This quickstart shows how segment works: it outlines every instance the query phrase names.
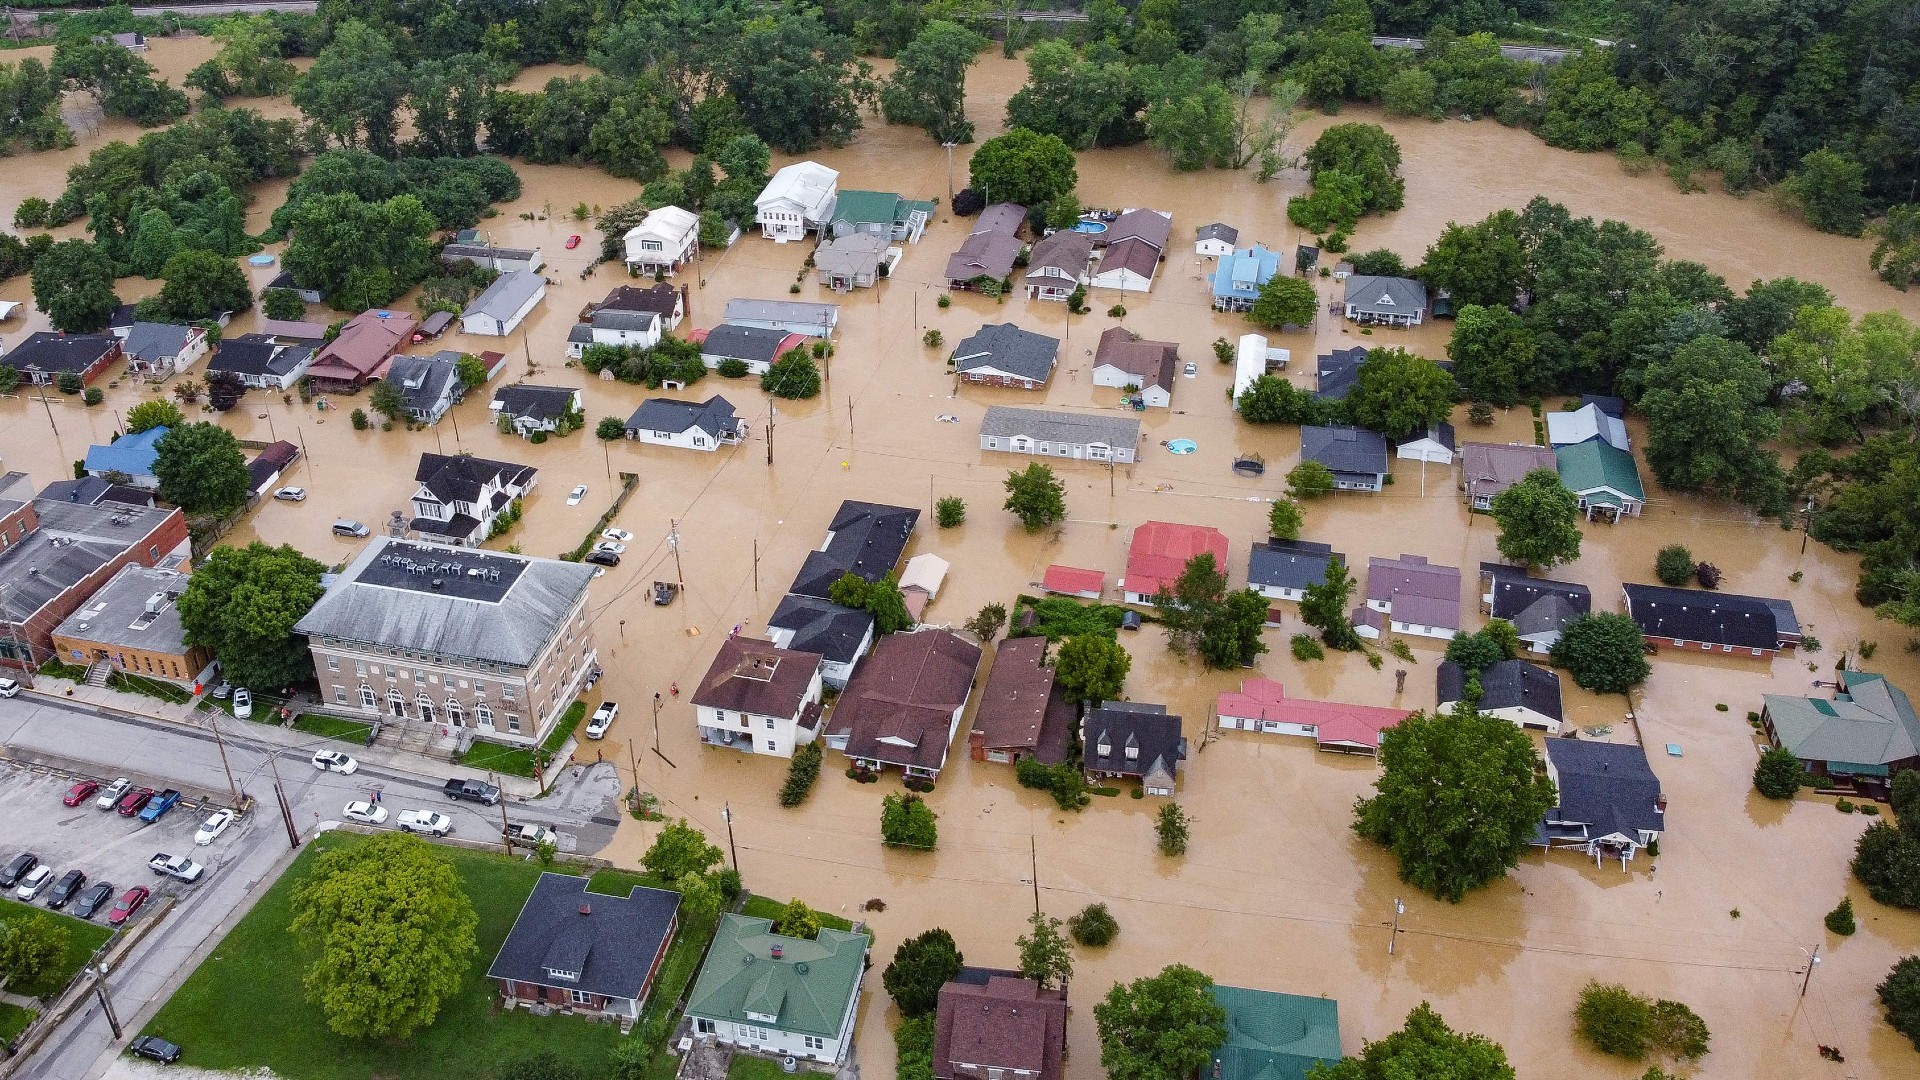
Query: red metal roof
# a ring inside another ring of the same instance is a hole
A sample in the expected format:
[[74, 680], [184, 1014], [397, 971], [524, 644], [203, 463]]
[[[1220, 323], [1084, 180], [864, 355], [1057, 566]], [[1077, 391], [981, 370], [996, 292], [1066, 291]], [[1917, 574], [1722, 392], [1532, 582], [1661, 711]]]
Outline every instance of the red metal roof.
[[1202, 553], [1211, 553], [1221, 574], [1227, 573], [1228, 540], [1217, 528], [1148, 521], [1137, 527], [1132, 538], [1124, 585], [1128, 593], [1153, 594], [1162, 586], [1171, 587], [1183, 571], [1188, 560]]
[[1048, 592], [1077, 595], [1090, 593], [1098, 597], [1104, 590], [1104, 575], [1102, 571], [1076, 568], [1055, 564], [1048, 566], [1043, 576], [1042, 587]]
[[1409, 714], [1407, 710], [1382, 707], [1287, 698], [1281, 683], [1264, 678], [1244, 679], [1238, 692], [1226, 691], [1217, 696], [1215, 709], [1217, 716], [1315, 726], [1318, 744], [1339, 743], [1377, 749], [1381, 730], [1395, 725]]

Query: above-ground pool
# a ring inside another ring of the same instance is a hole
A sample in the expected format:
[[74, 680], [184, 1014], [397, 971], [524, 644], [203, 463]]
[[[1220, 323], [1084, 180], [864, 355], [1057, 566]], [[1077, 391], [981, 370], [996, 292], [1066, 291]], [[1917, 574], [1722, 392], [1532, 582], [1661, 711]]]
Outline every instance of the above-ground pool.
[[262, 253], [251, 256], [248, 259], [249, 264], [261, 267], [270, 266], [274, 264], [276, 260], [274, 255]]
[[1167, 447], [1170, 452], [1179, 455], [1188, 455], [1197, 451], [1197, 443], [1190, 439], [1182, 439], [1169, 440]]
[[1108, 225], [1102, 221], [1082, 220], [1071, 227], [1073, 231], [1089, 234], [1100, 234], [1108, 231]]

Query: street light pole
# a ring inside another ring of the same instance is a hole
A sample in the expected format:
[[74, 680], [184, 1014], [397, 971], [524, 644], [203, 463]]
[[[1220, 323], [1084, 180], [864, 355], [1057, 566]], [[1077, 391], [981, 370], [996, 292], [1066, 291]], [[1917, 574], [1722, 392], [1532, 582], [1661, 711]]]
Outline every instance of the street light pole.
[[1394, 912], [1388, 952], [1390, 956], [1394, 954], [1399, 932], [1399, 918], [1404, 912], [1404, 905], [1398, 896], [1394, 901]]

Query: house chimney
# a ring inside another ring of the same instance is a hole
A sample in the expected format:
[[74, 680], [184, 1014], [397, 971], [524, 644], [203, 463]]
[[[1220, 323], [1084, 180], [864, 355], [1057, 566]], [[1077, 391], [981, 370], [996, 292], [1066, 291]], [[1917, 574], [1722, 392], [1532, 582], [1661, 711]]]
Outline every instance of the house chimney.
[[770, 947], [770, 954], [771, 958], [777, 960], [782, 958], [783, 952], [783, 945], [776, 943]]
[[589, 916], [592, 910], [590, 904], [586, 903], [582, 903], [579, 908], [579, 913], [583, 916]]

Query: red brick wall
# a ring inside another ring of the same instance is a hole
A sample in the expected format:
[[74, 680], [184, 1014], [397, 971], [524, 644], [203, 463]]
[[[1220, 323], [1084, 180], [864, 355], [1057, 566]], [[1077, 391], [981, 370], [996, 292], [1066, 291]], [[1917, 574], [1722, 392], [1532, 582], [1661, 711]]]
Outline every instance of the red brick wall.
[[[1741, 657], [1754, 658], [1750, 647], [1735, 646], [1730, 652], [1723, 649], [1720, 645], [1689, 640], [1682, 644], [1676, 645], [1674, 639], [1667, 637], [1649, 637], [1645, 640], [1660, 650], [1675, 650], [1699, 652], [1732, 657]], [[1778, 650], [1774, 649], [1762, 649], [1759, 657], [1771, 659]]]
[[25, 538], [27, 534], [37, 527], [38, 519], [33, 503], [27, 501], [17, 511], [0, 518], [0, 538], [4, 538], [4, 545], [0, 545], [0, 550]]
[[[151, 568], [159, 562], [149, 552], [155, 547], [162, 557], [188, 540], [188, 530], [183, 513], [175, 508], [151, 532], [134, 543], [126, 551], [50, 601], [31, 617], [21, 623], [19, 636], [31, 644], [36, 659], [43, 660], [52, 654], [52, 631], [125, 566], [133, 564]], [[0, 659], [0, 665], [18, 668], [24, 666], [20, 661]]]

